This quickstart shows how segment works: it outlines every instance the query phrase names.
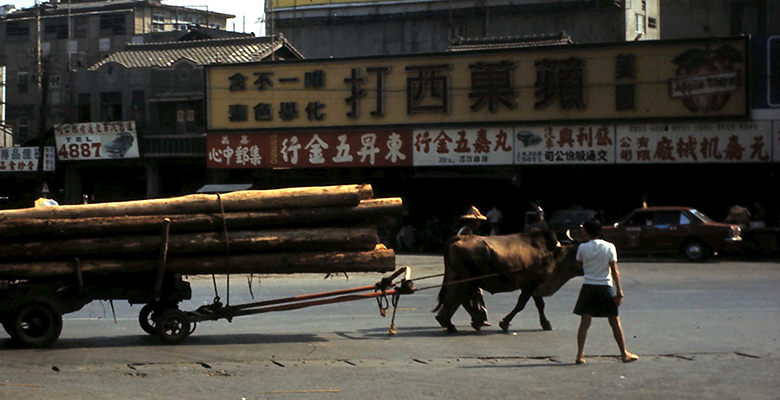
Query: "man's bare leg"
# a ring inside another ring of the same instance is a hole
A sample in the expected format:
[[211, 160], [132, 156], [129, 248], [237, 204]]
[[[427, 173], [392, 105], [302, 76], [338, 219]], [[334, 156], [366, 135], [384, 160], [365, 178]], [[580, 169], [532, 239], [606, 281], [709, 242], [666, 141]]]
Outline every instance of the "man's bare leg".
[[584, 348], [587, 336], [587, 332], [590, 326], [592, 318], [590, 314], [584, 314], [581, 316], [581, 320], [578, 331], [577, 338], [578, 349], [577, 354], [575, 361], [576, 364], [585, 364], [584, 352]]
[[627, 363], [632, 362], [638, 360], [638, 356], [626, 350], [625, 340], [621, 324], [618, 315], [613, 317], [609, 317], [608, 319], [613, 332], [614, 337], [620, 350], [622, 362]]

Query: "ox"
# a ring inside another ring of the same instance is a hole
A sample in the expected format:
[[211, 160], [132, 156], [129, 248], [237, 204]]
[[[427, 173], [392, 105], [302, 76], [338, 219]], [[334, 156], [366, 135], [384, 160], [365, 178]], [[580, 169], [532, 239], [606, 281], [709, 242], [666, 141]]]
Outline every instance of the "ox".
[[[529, 299], [533, 298], [539, 313], [540, 322], [543, 330], [553, 330], [544, 313], [544, 297], [551, 296], [569, 280], [574, 277], [583, 275], [582, 269], [577, 267], [575, 258], [577, 245], [562, 247], [553, 231], [536, 231], [527, 233], [486, 237], [471, 235], [452, 237], [445, 246], [444, 254], [445, 272], [443, 282], [438, 298], [439, 303], [433, 311], [438, 311], [436, 320], [451, 333], [457, 332], [450, 319], [461, 304], [472, 317], [472, 325], [478, 332], [484, 323], [484, 317], [477, 309], [480, 298], [479, 287], [491, 293], [521, 290], [516, 306], [498, 325], [507, 333], [511, 321], [525, 306]], [[493, 274], [500, 274], [497, 276], [449, 285], [446, 283]]]

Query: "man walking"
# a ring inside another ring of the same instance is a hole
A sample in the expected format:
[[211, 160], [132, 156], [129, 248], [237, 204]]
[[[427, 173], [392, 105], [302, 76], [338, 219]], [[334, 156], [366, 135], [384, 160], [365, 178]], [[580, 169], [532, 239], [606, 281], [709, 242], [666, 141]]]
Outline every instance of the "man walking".
[[583, 268], [584, 277], [583, 285], [573, 312], [581, 317], [577, 336], [578, 350], [575, 360], [575, 364], [585, 364], [584, 348], [588, 330], [590, 326], [592, 317], [607, 318], [612, 329], [614, 338], [620, 350], [622, 362], [626, 363], [638, 360], [638, 356], [626, 350], [625, 340], [618, 314], [618, 307], [622, 304], [623, 295], [617, 263], [617, 253], [614, 245], [600, 238], [601, 234], [601, 224], [596, 220], [592, 220], [583, 224], [587, 241], [579, 246], [576, 256], [578, 266]]

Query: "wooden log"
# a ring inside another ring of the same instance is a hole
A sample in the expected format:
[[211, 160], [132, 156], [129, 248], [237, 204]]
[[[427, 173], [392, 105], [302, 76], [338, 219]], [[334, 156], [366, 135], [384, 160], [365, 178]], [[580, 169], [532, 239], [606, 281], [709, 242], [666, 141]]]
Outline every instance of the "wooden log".
[[[269, 274], [320, 273], [359, 272], [389, 272], [395, 269], [395, 252], [380, 245], [373, 250], [362, 252], [328, 252], [278, 253], [235, 255], [228, 260], [224, 257], [169, 257], [165, 270], [185, 275], [220, 274], [240, 274], [244, 273]], [[75, 262], [58, 261], [28, 263], [0, 263], [0, 279], [30, 279], [75, 277]], [[154, 259], [146, 260], [81, 260], [81, 271], [87, 285], [90, 277], [100, 275], [116, 275], [119, 280], [122, 274], [152, 274], [158, 269], [158, 261]], [[150, 286], [154, 283], [151, 279]]]
[[[232, 253], [248, 252], [321, 251], [364, 251], [373, 249], [379, 241], [375, 227], [327, 227], [308, 229], [289, 229], [238, 231], [228, 232], [229, 246]], [[0, 247], [0, 262], [15, 261], [27, 261], [81, 258], [102, 258], [119, 255], [131, 255], [135, 257], [145, 254], [150, 257], [159, 252], [161, 245], [160, 234], [136, 236], [109, 236], [90, 238], [38, 242], [8, 243]], [[225, 244], [222, 232], [205, 232], [170, 235], [167, 243], [167, 256], [187, 254], [208, 254], [217, 255], [225, 253]]]
[[[213, 231], [222, 229], [222, 214], [198, 214], [180, 215], [109, 217], [78, 218], [72, 219], [47, 219], [29, 218], [0, 220], [0, 237], [6, 243], [49, 239], [127, 234], [158, 233], [164, 218], [171, 219], [171, 233], [184, 232]], [[315, 226], [324, 224], [335, 225], [350, 225], [372, 223], [386, 217], [392, 218], [400, 217], [402, 209], [402, 200], [398, 198], [385, 198], [383, 199], [362, 200], [357, 207], [325, 207], [271, 210], [267, 211], [226, 213], [225, 218], [229, 230], [271, 227]]]
[[341, 185], [339, 186], [308, 187], [266, 190], [253, 190], [232, 192], [220, 195], [199, 194], [170, 198], [64, 206], [32, 208], [0, 211], [0, 220], [14, 218], [80, 218], [141, 215], [191, 214], [221, 213], [220, 199], [225, 212], [235, 212], [290, 208], [345, 206], [357, 206], [361, 199], [372, 197], [371, 185]]

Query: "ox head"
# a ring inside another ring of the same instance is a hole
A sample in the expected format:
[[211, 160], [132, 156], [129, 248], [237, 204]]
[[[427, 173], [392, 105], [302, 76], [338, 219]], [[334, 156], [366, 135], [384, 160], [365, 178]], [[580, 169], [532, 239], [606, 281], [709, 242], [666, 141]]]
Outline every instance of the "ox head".
[[574, 277], [583, 275], [583, 269], [576, 264], [576, 255], [579, 243], [565, 246], [558, 245], [553, 251], [554, 269], [551, 277], [538, 288], [535, 294], [544, 297], [552, 296], [558, 290], [567, 282]]

